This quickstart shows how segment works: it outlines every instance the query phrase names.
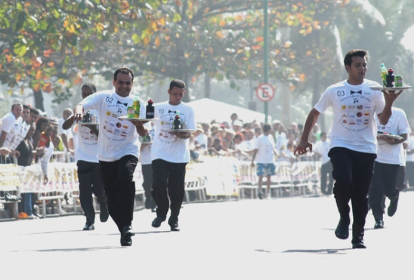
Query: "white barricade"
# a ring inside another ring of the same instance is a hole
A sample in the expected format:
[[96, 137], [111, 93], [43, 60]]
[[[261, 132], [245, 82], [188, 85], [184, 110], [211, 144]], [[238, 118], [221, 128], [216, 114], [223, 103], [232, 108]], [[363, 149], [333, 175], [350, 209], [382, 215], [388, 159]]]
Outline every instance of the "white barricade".
[[[250, 193], [249, 198], [257, 197], [257, 178], [255, 166], [251, 166], [249, 161], [239, 161], [235, 157], [219, 156], [201, 156], [198, 162], [187, 163], [185, 193], [186, 202], [190, 202], [189, 192], [194, 192], [197, 200], [206, 201], [208, 197], [225, 196], [240, 196], [241, 200], [245, 198], [245, 192]], [[53, 161], [48, 163], [47, 182], [39, 164], [23, 167], [11, 164], [0, 165], [0, 191], [14, 191], [18, 193], [38, 193], [43, 205], [43, 214], [46, 215], [46, 200], [57, 200], [59, 215], [61, 208], [61, 201], [66, 193], [73, 194], [75, 212], [79, 189], [76, 162], [60, 162], [59, 160], [66, 161], [66, 153], [54, 153]], [[321, 166], [319, 161], [298, 161], [293, 164], [280, 162], [276, 163], [276, 175], [271, 177], [271, 188], [273, 192], [273, 196], [280, 197], [284, 196], [305, 195], [312, 191], [314, 192], [319, 184]], [[136, 195], [144, 198], [143, 180], [141, 167], [139, 163], [134, 174], [134, 179], [136, 187]], [[262, 188], [266, 189], [266, 181], [264, 180]]]

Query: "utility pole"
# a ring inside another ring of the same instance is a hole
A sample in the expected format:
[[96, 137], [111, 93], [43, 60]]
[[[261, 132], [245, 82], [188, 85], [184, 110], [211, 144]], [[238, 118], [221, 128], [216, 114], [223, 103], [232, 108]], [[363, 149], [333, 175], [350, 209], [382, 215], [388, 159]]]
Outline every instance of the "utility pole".
[[[268, 83], [268, 75], [269, 67], [268, 60], [269, 62], [268, 55], [269, 51], [268, 38], [268, 28], [269, 30], [268, 23], [268, 0], [264, 0], [264, 83]], [[268, 102], [264, 102], [265, 123], [269, 122], [268, 121]]]

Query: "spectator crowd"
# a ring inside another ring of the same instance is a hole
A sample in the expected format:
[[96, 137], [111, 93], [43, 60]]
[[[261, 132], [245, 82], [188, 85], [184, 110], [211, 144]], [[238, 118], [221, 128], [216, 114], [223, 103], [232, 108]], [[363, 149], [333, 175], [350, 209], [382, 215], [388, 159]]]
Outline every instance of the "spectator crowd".
[[[47, 114], [29, 105], [16, 103], [11, 106], [11, 111], [3, 116], [0, 120], [0, 164], [8, 164], [13, 163], [22, 166], [27, 166], [38, 163], [42, 169], [44, 182], [48, 182], [48, 163], [53, 160], [57, 160], [65, 162], [74, 162], [74, 152], [76, 148], [76, 140], [77, 126], [64, 130], [61, 125], [73, 114], [72, 109], [68, 108], [64, 109], [60, 120], [54, 117], [48, 118]], [[198, 123], [196, 131], [190, 136], [190, 149], [191, 161], [198, 162], [200, 155], [221, 156], [233, 156], [242, 161], [252, 162], [257, 139], [263, 134], [263, 124], [256, 121], [250, 122], [245, 122], [234, 113], [228, 121], [219, 121], [213, 120], [209, 123]], [[310, 160], [302, 155], [300, 159], [294, 153], [302, 133], [303, 125], [293, 122], [287, 127], [278, 120], [273, 120], [270, 135], [275, 146], [275, 161], [291, 164], [298, 160]], [[316, 159], [321, 161], [322, 167], [321, 189], [322, 193], [328, 195], [332, 193], [333, 180], [331, 173], [332, 168], [327, 154], [329, 150], [329, 139], [326, 132], [321, 132], [316, 124], [310, 136], [310, 142], [315, 143], [314, 154], [311, 154], [312, 160]], [[36, 193], [22, 193], [19, 205], [19, 218], [35, 218], [40, 216], [35, 207]], [[414, 169], [414, 136], [411, 134], [405, 145], [407, 157], [407, 180], [412, 184], [414, 180], [410, 174], [414, 174], [411, 170]], [[0, 197], [4, 197], [6, 193], [0, 191]], [[52, 157], [53, 154], [59, 155]]]

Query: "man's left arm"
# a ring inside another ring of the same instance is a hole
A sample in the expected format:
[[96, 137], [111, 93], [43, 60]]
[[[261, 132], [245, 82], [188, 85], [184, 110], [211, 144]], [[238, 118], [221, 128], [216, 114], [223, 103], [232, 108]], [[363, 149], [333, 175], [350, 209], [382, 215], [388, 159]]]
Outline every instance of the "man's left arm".
[[143, 137], [147, 135], [148, 131], [148, 130], [144, 125], [145, 122], [141, 121], [133, 120], [131, 122], [135, 125], [137, 133], [141, 136]]
[[383, 110], [382, 112], [378, 114], [378, 119], [381, 124], [384, 125], [388, 123], [388, 121], [392, 114], [392, 107], [393, 103], [401, 93], [403, 91], [400, 91], [396, 93], [393, 91], [392, 90], [390, 94], [387, 90], [383, 93], [385, 101], [385, 105]]

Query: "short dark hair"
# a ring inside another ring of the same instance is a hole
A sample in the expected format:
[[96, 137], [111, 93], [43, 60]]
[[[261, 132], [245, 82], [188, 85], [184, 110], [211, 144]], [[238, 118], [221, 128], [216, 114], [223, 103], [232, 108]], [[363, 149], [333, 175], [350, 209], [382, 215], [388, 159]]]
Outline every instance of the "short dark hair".
[[82, 88], [87, 87], [91, 89], [94, 94], [97, 90], [96, 91], [96, 86], [92, 83], [86, 83], [82, 85], [81, 89], [84, 89]]
[[271, 125], [266, 123], [266, 124], [263, 125], [263, 132], [265, 133], [271, 130]]
[[185, 86], [186, 86], [184, 81], [177, 79], [173, 79], [170, 83], [169, 89], [171, 90], [175, 87], [181, 88], [185, 88]]
[[39, 111], [35, 108], [30, 108], [30, 113], [34, 113], [35, 115], [39, 115]]
[[30, 107], [27, 105], [23, 105], [23, 109], [29, 109], [30, 111]]
[[11, 110], [13, 110], [16, 105], [19, 105], [23, 107], [21, 103], [14, 103], [13, 105], [12, 103]]
[[344, 61], [344, 65], [347, 66], [351, 66], [352, 61], [352, 57], [356, 56], [368, 59], [367, 57], [368, 55], [367, 51], [362, 49], [352, 49], [354, 50], [350, 50], [345, 56]]
[[117, 77], [118, 73], [129, 74], [130, 74], [132, 78], [132, 82], [134, 79], [134, 74], [133, 70], [125, 66], [122, 67], [117, 69], [114, 73], [114, 81], [118, 80], [117, 79]]

